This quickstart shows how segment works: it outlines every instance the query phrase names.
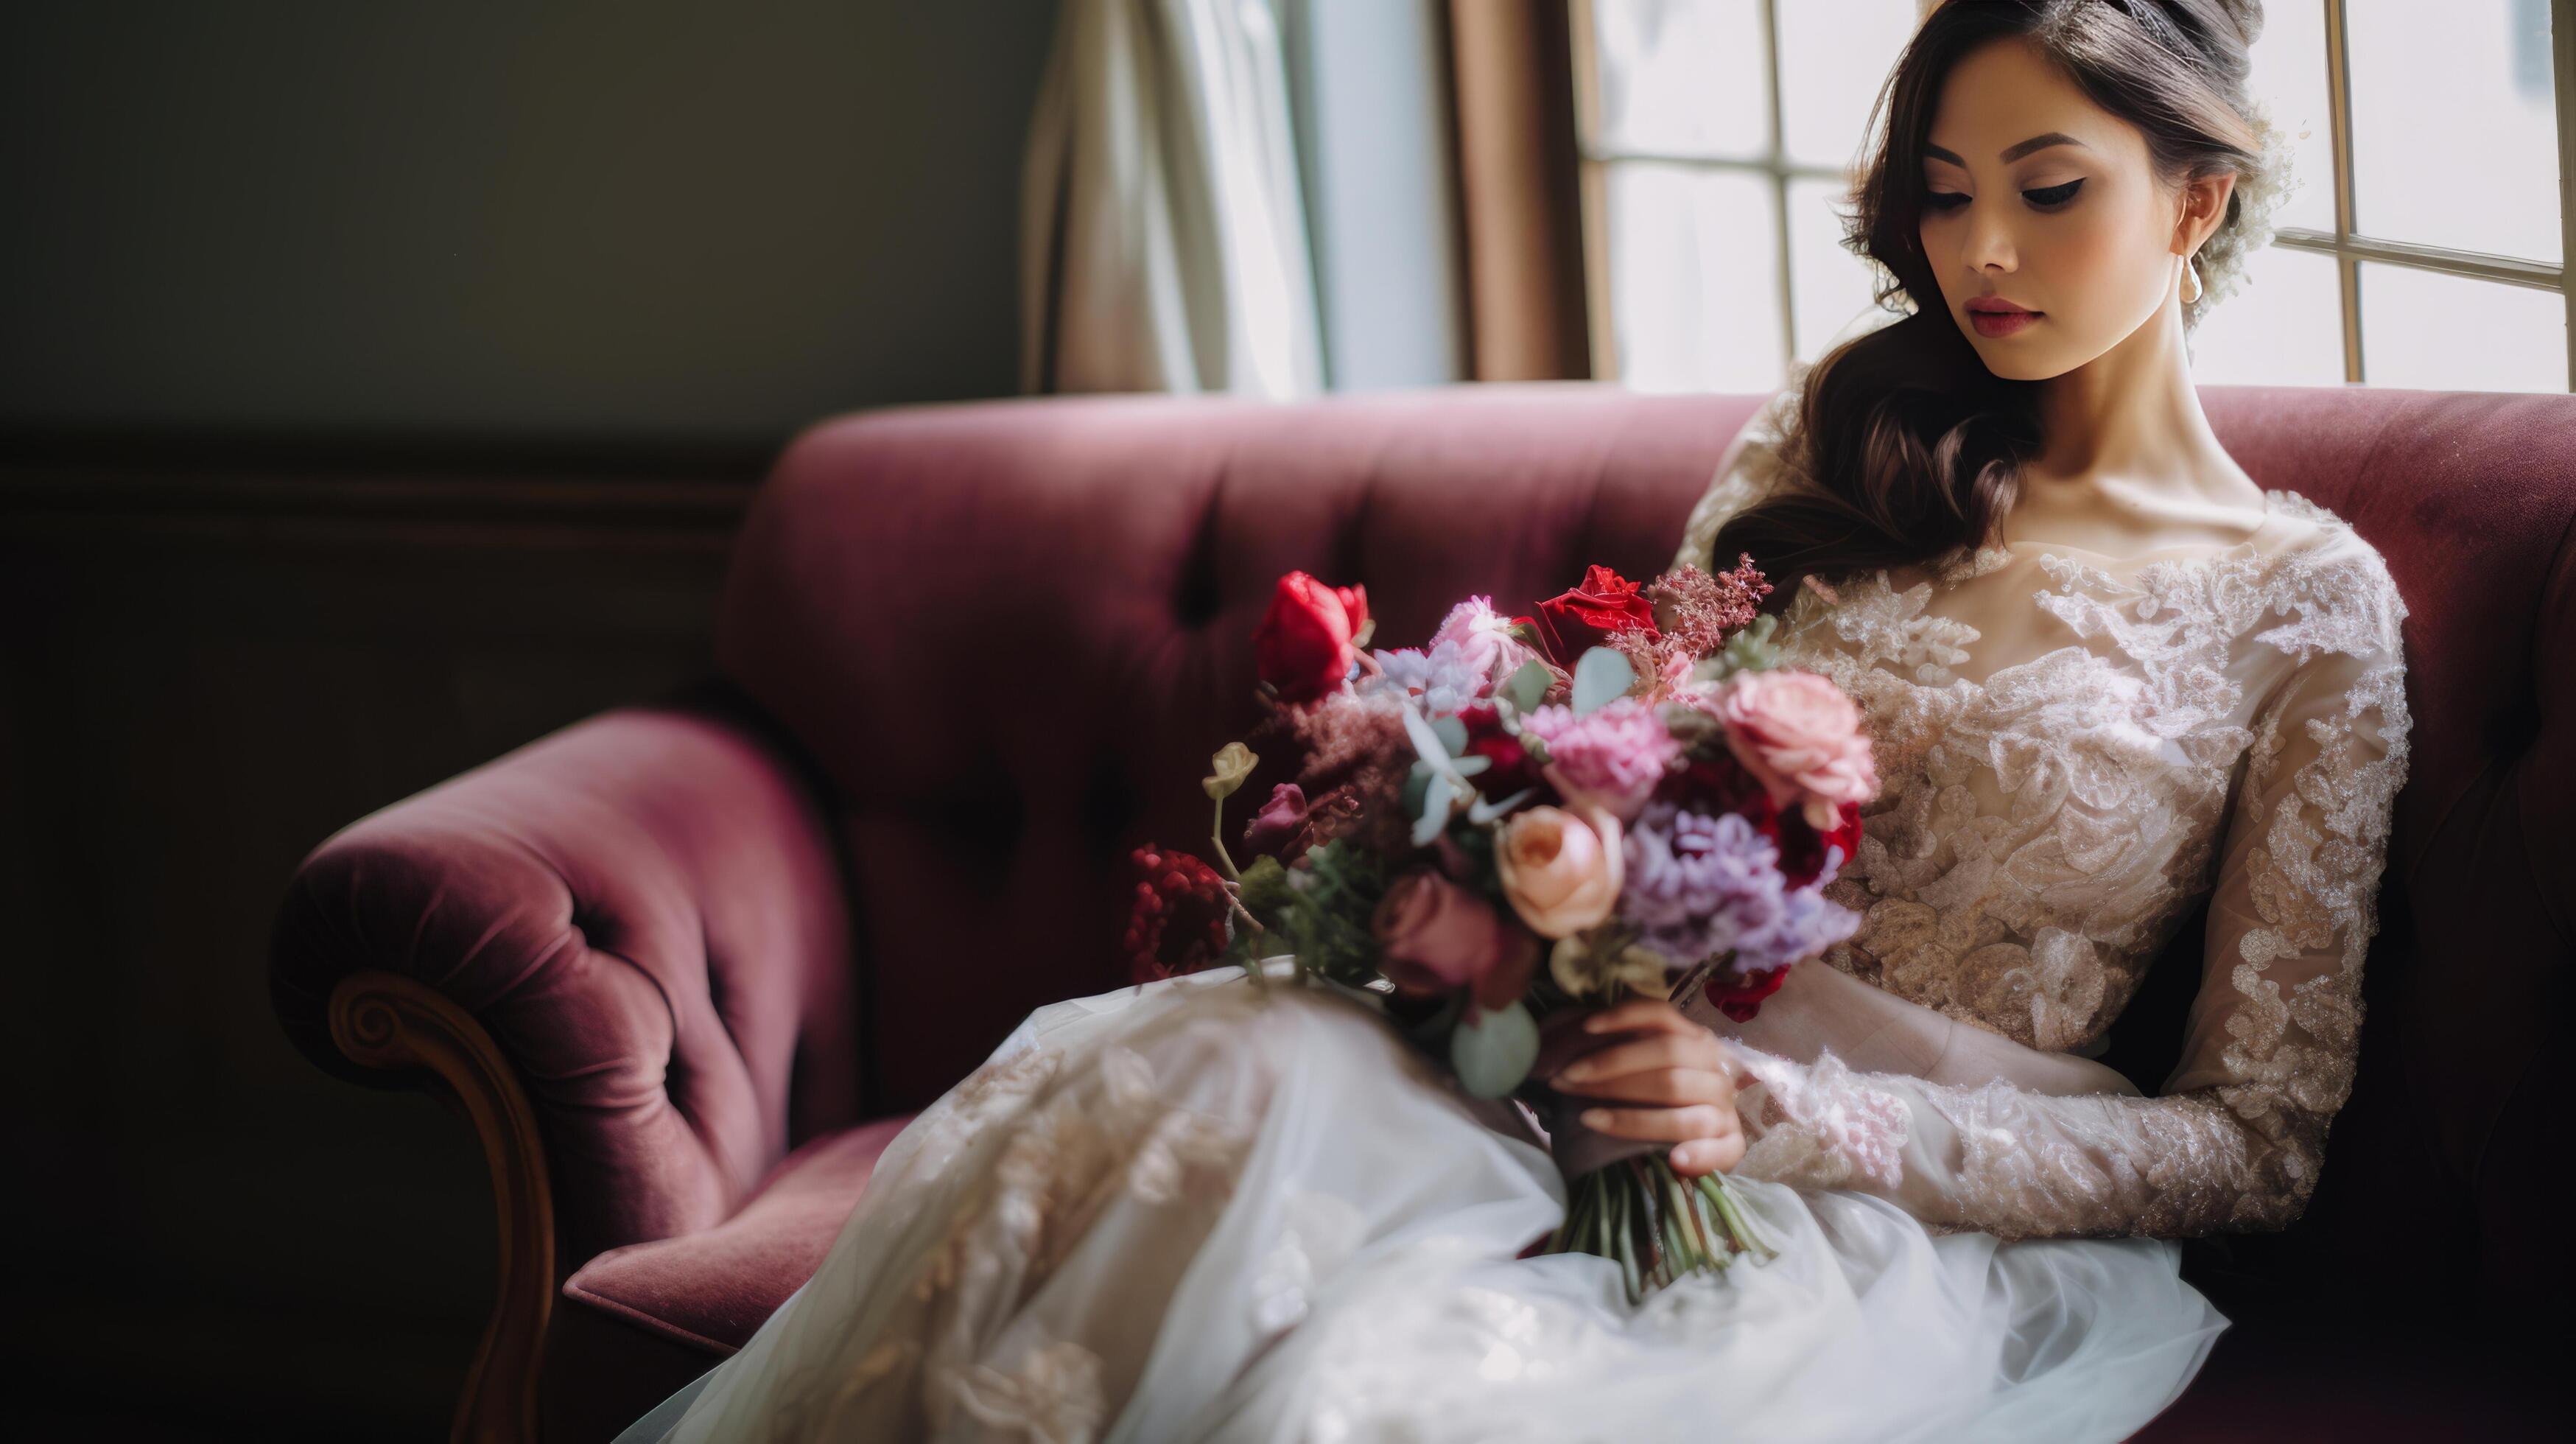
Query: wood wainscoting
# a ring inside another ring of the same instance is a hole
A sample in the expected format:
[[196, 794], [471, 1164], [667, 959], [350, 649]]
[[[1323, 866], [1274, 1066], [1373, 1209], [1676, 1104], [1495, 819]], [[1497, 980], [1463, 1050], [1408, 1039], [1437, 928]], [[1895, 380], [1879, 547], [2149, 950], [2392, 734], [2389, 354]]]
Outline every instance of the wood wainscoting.
[[42, 1437], [445, 1439], [495, 1305], [494, 1282], [551, 1272], [548, 1260], [500, 1260], [484, 1141], [426, 1095], [386, 1097], [324, 1075], [287, 1045], [269, 1008], [268, 932], [291, 871], [316, 843], [354, 819], [602, 708], [651, 697], [711, 673], [714, 612], [727, 548], [774, 444], [612, 453], [599, 449], [0, 437], [0, 951], [12, 989], [0, 1016], [13, 1178], [5, 1216], [27, 1247], [9, 1273], [4, 1346], [42, 1387], [22, 1400]]

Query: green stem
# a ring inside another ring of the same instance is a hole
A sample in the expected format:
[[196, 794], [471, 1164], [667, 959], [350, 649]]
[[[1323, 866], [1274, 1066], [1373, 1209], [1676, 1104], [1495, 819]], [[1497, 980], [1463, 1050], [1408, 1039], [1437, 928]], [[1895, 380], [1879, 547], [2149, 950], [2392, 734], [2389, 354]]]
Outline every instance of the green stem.
[[1760, 1242], [1760, 1234], [1743, 1214], [1740, 1203], [1725, 1184], [1716, 1182], [1714, 1174], [1707, 1180], [1729, 1228], [1746, 1251], [1757, 1254], [1762, 1261], [1777, 1257], [1776, 1251]]
[[1240, 874], [1231, 860], [1222, 841], [1224, 798], [1219, 796], [1213, 800], [1214, 812], [1211, 840], [1216, 856], [1226, 875], [1231, 880], [1240, 883]]
[[1648, 1252], [1645, 1259], [1647, 1276], [1659, 1288], [1669, 1262], [1664, 1245], [1666, 1226], [1654, 1177], [1654, 1159], [1642, 1156], [1633, 1156], [1625, 1162], [1644, 1227], [1643, 1231]]
[[1634, 1189], [1620, 1189], [1619, 1194], [1621, 1209], [1620, 1230], [1620, 1259], [1629, 1302], [1633, 1304], [1640, 1301], [1644, 1296], [1643, 1273], [1637, 1255], [1637, 1241], [1639, 1218], [1639, 1199]]
[[1678, 1177], [1667, 1171], [1658, 1176], [1664, 1195], [1668, 1231], [1679, 1272], [1697, 1271], [1704, 1263], [1707, 1257], [1696, 1235], [1695, 1213]]
[[1606, 1194], [1598, 1192], [1600, 1175], [1591, 1175], [1596, 1190], [1595, 1205], [1590, 1225], [1592, 1240], [1589, 1251], [1605, 1258], [1615, 1258], [1610, 1206]]

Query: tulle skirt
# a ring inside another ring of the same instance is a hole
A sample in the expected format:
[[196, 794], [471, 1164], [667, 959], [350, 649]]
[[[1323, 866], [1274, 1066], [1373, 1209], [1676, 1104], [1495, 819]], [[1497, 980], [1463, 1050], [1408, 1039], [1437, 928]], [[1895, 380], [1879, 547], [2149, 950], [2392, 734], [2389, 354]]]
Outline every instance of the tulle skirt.
[[1630, 1306], [1616, 1264], [1590, 1255], [1517, 1256], [1561, 1220], [1567, 1191], [1541, 1141], [1514, 1105], [1470, 1100], [1391, 1031], [1367, 995], [1325, 986], [1260, 985], [1229, 969], [1053, 1004], [1033, 1013], [982, 1067], [915, 1119], [890, 1145], [824, 1263], [745, 1346], [621, 1434], [620, 1444], [667, 1440], [1403, 1441], [2123, 1439], [2183, 1392], [2228, 1321], [2178, 1275], [2179, 1245], [2153, 1238], [2002, 1241], [1985, 1233], [1934, 1234], [1898, 1207], [1867, 1194], [1734, 1179], [1779, 1257], [1685, 1280]]

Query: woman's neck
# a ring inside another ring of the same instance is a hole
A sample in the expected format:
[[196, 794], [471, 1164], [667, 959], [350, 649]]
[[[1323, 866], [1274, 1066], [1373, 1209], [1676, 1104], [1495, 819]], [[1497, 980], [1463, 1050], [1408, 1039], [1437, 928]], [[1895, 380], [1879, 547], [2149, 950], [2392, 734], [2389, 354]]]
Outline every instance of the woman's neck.
[[2023, 468], [2019, 497], [2003, 525], [2005, 539], [2056, 540], [2110, 554], [2194, 543], [2233, 544], [2259, 526], [2265, 498], [2260, 487], [2228, 456], [2208, 422], [2191, 379], [2178, 306], [2168, 305], [2118, 345], [2086, 365], [2041, 383], [2041, 417], [2046, 444], [2041, 457]]

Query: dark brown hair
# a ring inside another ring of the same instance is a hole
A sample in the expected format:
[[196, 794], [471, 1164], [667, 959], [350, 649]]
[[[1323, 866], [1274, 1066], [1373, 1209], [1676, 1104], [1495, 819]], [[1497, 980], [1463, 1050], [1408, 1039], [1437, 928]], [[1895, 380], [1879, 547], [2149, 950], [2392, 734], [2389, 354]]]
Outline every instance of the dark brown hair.
[[2197, 254], [2204, 294], [2184, 311], [2186, 326], [2227, 289], [2248, 245], [2241, 206], [2266, 157], [2247, 100], [2248, 47], [2263, 26], [2260, 0], [1947, 0], [1925, 20], [1880, 93], [1870, 119], [1876, 145], [1854, 189], [1843, 245], [1877, 264], [1879, 307], [1908, 315], [1836, 346], [1808, 369], [1779, 443], [1776, 484], [1718, 531], [1713, 557], [1753, 556], [1775, 583], [1772, 606], [1786, 605], [1801, 579], [1921, 561], [1992, 540], [2017, 493], [2021, 469], [2042, 447], [2037, 383], [1996, 377], [1952, 319], [1919, 237], [1925, 191], [1920, 159], [1945, 77], [1962, 57], [1994, 40], [2020, 37], [2056, 63], [2093, 102], [2141, 130], [2151, 166], [2168, 186], [2232, 171], [2241, 177], [2224, 219]]

